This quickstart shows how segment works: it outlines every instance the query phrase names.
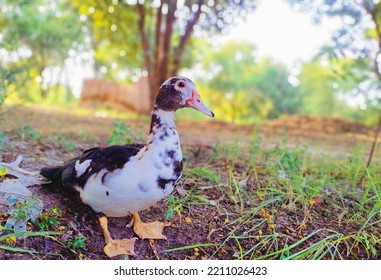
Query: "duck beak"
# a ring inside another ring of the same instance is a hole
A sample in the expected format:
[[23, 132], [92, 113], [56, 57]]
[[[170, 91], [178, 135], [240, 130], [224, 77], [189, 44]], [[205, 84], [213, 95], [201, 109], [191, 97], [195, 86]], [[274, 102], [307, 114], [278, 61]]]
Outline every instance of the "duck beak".
[[199, 111], [204, 113], [209, 116], [214, 117], [214, 113], [206, 107], [206, 106], [201, 100], [200, 96], [196, 91], [192, 91], [192, 97], [187, 100], [186, 101], [186, 105], [187, 107], [191, 107]]

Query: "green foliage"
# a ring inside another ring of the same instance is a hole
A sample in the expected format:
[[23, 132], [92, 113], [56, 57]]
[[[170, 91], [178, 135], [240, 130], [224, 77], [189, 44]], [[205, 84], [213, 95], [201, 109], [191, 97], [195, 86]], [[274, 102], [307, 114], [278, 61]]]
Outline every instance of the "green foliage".
[[0, 131], [0, 155], [2, 155], [3, 151], [11, 149], [10, 148], [10, 142], [8, 137], [6, 137], [4, 133]]
[[365, 251], [368, 256], [368, 258], [377, 258], [378, 253], [378, 249], [377, 249], [381, 244], [381, 239], [377, 236], [371, 233], [363, 232], [360, 233], [355, 235], [354, 239], [356, 243], [354, 244], [361, 244], [365, 249]]
[[[329, 60], [323, 56], [302, 65], [300, 72], [297, 76], [299, 83], [297, 89], [300, 93], [303, 105], [300, 112], [304, 114], [308, 114], [319, 115], [329, 117], [337, 117], [350, 118], [368, 124], [377, 124], [377, 113], [380, 109], [377, 94], [379, 90], [380, 84], [371, 73], [371, 70], [367, 60], [363, 58], [341, 58], [339, 57]], [[361, 98], [365, 90], [367, 93], [367, 98]]]
[[16, 206], [9, 212], [9, 215], [16, 220], [26, 221], [32, 218], [40, 209], [39, 203], [38, 199], [34, 196], [30, 197], [24, 201], [20, 200], [16, 202]]
[[334, 87], [338, 88], [334, 73], [331, 68], [324, 66], [319, 62], [311, 62], [313, 63], [304, 64], [301, 72], [298, 77], [300, 81], [299, 89], [301, 94], [303, 97], [303, 103], [302, 112], [306, 114], [313, 114], [332, 117], [336, 111], [338, 101], [335, 96], [336, 91]]
[[4, 101], [6, 96], [7, 96], [7, 88], [9, 85], [10, 84], [9, 79], [6, 78], [5, 71], [3, 68], [0, 68], [0, 76], [2, 77], [0, 85], [0, 105], [3, 104]]
[[[135, 8], [124, 1], [114, 1], [112, 4], [106, 1], [88, 0], [84, 1], [76, 0], [70, 3], [71, 6], [78, 15], [86, 18], [82, 25], [87, 29], [86, 34], [91, 35], [90, 49], [94, 50], [94, 69], [98, 77], [103, 75], [110, 79], [118, 79], [118, 71], [123, 70], [133, 71], [142, 64], [142, 54], [140, 50], [139, 35], [137, 28], [137, 14]], [[102, 67], [108, 70], [100, 72]]]
[[125, 122], [120, 121], [122, 122], [117, 122], [113, 123], [113, 128], [112, 135], [109, 139], [108, 143], [110, 144], [108, 145], [120, 145], [131, 144], [132, 140], [131, 136], [132, 132], [131, 128], [127, 127], [125, 123]]
[[[25, 67], [15, 66], [11, 67], [7, 66], [5, 67], [1, 67], [0, 70], [0, 78], [1, 76], [0, 83], [0, 105], [4, 102], [6, 97], [15, 90], [15, 85], [17, 81], [16, 77], [27, 68]], [[1, 48], [1, 43], [0, 46]]]
[[[357, 105], [361, 110], [370, 109], [370, 112], [360, 112], [352, 110], [348, 114], [354, 114], [358, 118], [359, 115], [366, 115], [367, 122], [376, 110], [378, 116], [381, 109], [381, 99], [378, 93], [380, 92], [381, 70], [379, 60], [380, 50], [380, 46], [377, 42], [381, 36], [381, 32], [379, 27], [381, 23], [381, 4], [377, 1], [370, 1], [366, 0], [352, 1], [339, 0], [331, 1], [325, 1], [287, 0], [296, 9], [304, 12], [308, 11], [313, 13], [318, 23], [325, 16], [340, 18], [345, 19], [340, 29], [334, 32], [332, 38], [332, 42], [328, 45], [323, 47], [320, 54], [320, 60], [324, 57], [323, 62], [331, 65], [325, 69], [310, 65], [308, 67], [314, 67], [317, 72], [307, 70], [306, 80], [310, 74], [314, 87], [306, 88], [304, 95], [306, 98], [309, 93], [309, 89], [312, 89], [311, 105], [313, 100], [318, 102], [315, 110], [326, 115], [331, 116], [337, 106], [336, 101], [332, 103], [334, 94], [340, 94], [342, 98], [353, 102], [356, 99], [361, 101]], [[341, 76], [340, 81], [333, 84], [334, 88], [332, 88], [332, 77], [329, 77], [329, 68], [337, 74]], [[344, 65], [336, 65], [338, 60]], [[378, 122], [372, 120], [374, 125]], [[320, 85], [318, 80], [323, 82]], [[323, 102], [327, 107], [322, 106]], [[323, 97], [318, 97], [318, 93]], [[335, 71], [339, 69], [338, 73]], [[346, 70], [340, 73], [344, 69]]]
[[86, 242], [86, 238], [82, 235], [78, 235], [73, 239], [71, 239], [71, 238], [67, 240], [67, 245], [71, 250], [75, 251], [78, 249], [86, 250], [87, 249]]
[[274, 118], [284, 114], [292, 114], [298, 112], [301, 103], [301, 99], [296, 88], [293, 87], [288, 80], [289, 74], [286, 68], [268, 58], [258, 61], [255, 54], [255, 47], [249, 43], [244, 42], [229, 42], [215, 50], [209, 50], [203, 61], [204, 68], [208, 74], [207, 79], [203, 78], [202, 92], [206, 92], [207, 99], [212, 103], [212, 107], [216, 108], [217, 114], [221, 118], [233, 121], [259, 121], [268, 118]]
[[80, 41], [83, 35], [80, 28], [79, 16], [66, 8], [66, 1], [58, 3], [56, 7], [50, 6], [48, 1], [6, 1], [6, 7], [3, 17], [3, 23], [1, 31], [3, 35], [0, 45], [0, 47], [6, 50], [13, 55], [17, 55], [17, 60], [6, 61], [7, 67], [27, 67], [28, 71], [17, 81], [17, 94], [28, 96], [30, 101], [32, 95], [36, 95], [31, 91], [32, 87], [37, 89], [37, 97], [42, 98], [46, 97], [49, 86], [53, 85], [52, 79], [49, 80], [44, 72], [51, 66], [64, 65], [64, 60], [67, 56], [69, 49], [73, 48], [73, 43]]
[[6, 174], [7, 176], [8, 170], [6, 167], [0, 167], [0, 178], [4, 177]]
[[58, 221], [61, 215], [61, 210], [56, 206], [55, 206], [48, 212], [41, 213], [39, 217], [35, 222], [35, 223], [40, 231], [48, 230], [52, 229], [56, 229], [58, 224]]
[[278, 156], [276, 167], [277, 165], [278, 170], [282, 170], [286, 172], [290, 172], [292, 174], [296, 174], [300, 171], [302, 163], [302, 158], [304, 153], [304, 149], [299, 149], [297, 148], [293, 150], [288, 149], [287, 147], [281, 148], [277, 145], [272, 152], [272, 156], [278, 155], [276, 156]]
[[[71, 76], [67, 77], [64, 85], [58, 83], [65, 75], [67, 59], [78, 60], [93, 66], [96, 77], [123, 81], [129, 83], [148, 69], [155, 69], [156, 79], [164, 72], [162, 64], [153, 65], [158, 56], [164, 59], [162, 52], [166, 49], [168, 75], [176, 74], [175, 56], [181, 53], [180, 66], [191, 68], [201, 62], [203, 66], [199, 86], [200, 92], [220, 120], [256, 123], [284, 115], [297, 113], [347, 117], [369, 124], [375, 124], [380, 110], [380, 99], [378, 95], [380, 88], [379, 77], [374, 74], [374, 50], [369, 48], [378, 37], [376, 29], [363, 24], [365, 12], [374, 12], [373, 22], [380, 22], [380, 4], [362, 1], [363, 5], [356, 5], [349, 1], [332, 1], [326, 3], [331, 9], [321, 9], [323, 3], [299, 0], [289, 0], [296, 9], [316, 11], [316, 15], [326, 14], [333, 17], [340, 15], [354, 19], [342, 31], [334, 33], [335, 43], [325, 46], [314, 60], [300, 65], [300, 74], [296, 75], [284, 66], [270, 58], [258, 59], [253, 45], [247, 42], [229, 42], [222, 46], [212, 47], [208, 40], [190, 35], [186, 41], [184, 50], [180, 47], [188, 21], [196, 14], [197, 7], [196, 0], [177, 4], [172, 28], [167, 35], [172, 38], [164, 38], [167, 25], [162, 25], [162, 37], [155, 41], [156, 23], [159, 13], [158, 5], [150, 5], [150, 1], [144, 1], [145, 27], [140, 30], [138, 6], [127, 1], [66, 0], [53, 3], [47, 0], [19, 1], [5, 0], [0, 18], [0, 48], [2, 52], [0, 74], [0, 105], [6, 98], [12, 102], [49, 102], [53, 104], [71, 103], [73, 96], [68, 85], [72, 83]], [[256, 9], [257, 1], [217, 1], [206, 1], [194, 29], [206, 31], [211, 35], [215, 35], [239, 18]], [[192, 110], [182, 110], [179, 114], [181, 118], [203, 119], [208, 118]], [[148, 48], [145, 52], [140, 42], [143, 32], [147, 37]], [[354, 102], [353, 96], [364, 101], [360, 108], [347, 105]], [[355, 58], [342, 58], [343, 52], [351, 52]], [[348, 34], [361, 34], [354, 39]], [[361, 32], [350, 32], [352, 27]], [[349, 40], [339, 40], [347, 35]], [[353, 48], [354, 44], [365, 48]], [[145, 55], [150, 59], [144, 62]]]
[[166, 214], [165, 219], [168, 220], [176, 213], [179, 215], [182, 215], [180, 214], [183, 210], [183, 206], [186, 200], [185, 198], [177, 198], [172, 195], [169, 195], [167, 199], [167, 204], [168, 206]]
[[76, 149], [77, 147], [77, 145], [67, 137], [65, 136], [62, 136], [58, 137], [58, 140], [60, 144], [64, 147], [66, 151], [70, 152]]
[[31, 140], [37, 142], [41, 141], [41, 136], [31, 125], [27, 124], [17, 129], [17, 132], [21, 139], [24, 140]]
[[285, 114], [294, 114], [300, 111], [302, 104], [301, 96], [296, 87], [289, 82], [289, 78], [290, 74], [286, 67], [276, 62], [269, 58], [266, 58], [259, 61], [253, 74], [253, 81], [255, 86], [259, 91], [264, 93], [272, 102], [272, 107], [268, 114], [267, 118], [275, 118]]

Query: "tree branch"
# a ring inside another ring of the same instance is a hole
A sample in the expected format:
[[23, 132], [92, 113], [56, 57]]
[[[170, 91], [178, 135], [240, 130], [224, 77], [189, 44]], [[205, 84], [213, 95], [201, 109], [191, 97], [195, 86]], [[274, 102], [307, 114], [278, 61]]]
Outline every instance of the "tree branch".
[[181, 61], [185, 48], [186, 45], [193, 31], [193, 29], [195, 25], [199, 20], [200, 16], [202, 12], [202, 5], [204, 4], [204, 0], [199, 0], [198, 3], [198, 8], [196, 12], [194, 13], [193, 17], [189, 19], [185, 28], [185, 31], [183, 35], [180, 39], [179, 45], [175, 48], [174, 58], [173, 61], [171, 73], [173, 76], [176, 75], [180, 67]]
[[366, 174], [366, 171], [369, 167], [373, 158], [374, 153], [378, 140], [379, 135], [381, 130], [381, 116], [379, 116], [378, 124], [377, 128], [371, 148], [369, 154], [367, 163], [366, 168], [358, 183], [360, 185], [362, 184]]

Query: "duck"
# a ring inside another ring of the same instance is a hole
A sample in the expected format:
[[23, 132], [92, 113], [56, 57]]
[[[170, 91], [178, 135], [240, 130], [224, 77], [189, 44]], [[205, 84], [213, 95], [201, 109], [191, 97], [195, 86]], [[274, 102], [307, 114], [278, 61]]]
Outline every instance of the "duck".
[[136, 143], [125, 145], [116, 145], [105, 147], [97, 147], [86, 150], [79, 156], [67, 161], [60, 166], [45, 167], [40, 170], [40, 174], [50, 183], [56, 184], [62, 190], [73, 190], [79, 196], [81, 201], [97, 213], [98, 220], [106, 243], [103, 249], [104, 253], [110, 258], [119, 255], [134, 255], [134, 245], [137, 238], [113, 239], [108, 229], [108, 217], [119, 217], [132, 216], [130, 224], [138, 237], [142, 239], [167, 239], [163, 234], [165, 223], [157, 221], [146, 223], [142, 222], [138, 212], [151, 207], [171, 194], [181, 179], [183, 167], [183, 160], [179, 137], [175, 127], [175, 112], [180, 109], [190, 107], [214, 118], [214, 113], [204, 104], [193, 81], [183, 76], [176, 76], [168, 79], [160, 86], [151, 115], [150, 129], [145, 144]]

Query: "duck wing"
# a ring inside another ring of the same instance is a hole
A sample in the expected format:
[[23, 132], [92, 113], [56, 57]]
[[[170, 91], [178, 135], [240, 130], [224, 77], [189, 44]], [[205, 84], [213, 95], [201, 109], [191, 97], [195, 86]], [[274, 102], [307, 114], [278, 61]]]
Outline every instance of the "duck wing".
[[136, 155], [145, 145], [141, 144], [132, 144], [128, 145], [116, 145], [103, 148], [97, 147], [86, 150], [81, 155], [66, 162], [62, 166], [46, 167], [41, 169], [40, 174], [44, 177], [48, 179], [51, 183], [58, 184], [65, 188], [73, 188], [74, 186], [83, 188], [89, 178], [94, 174], [96, 174], [105, 169], [111, 172], [116, 169], [122, 168], [126, 162], [128, 162], [130, 158]]

